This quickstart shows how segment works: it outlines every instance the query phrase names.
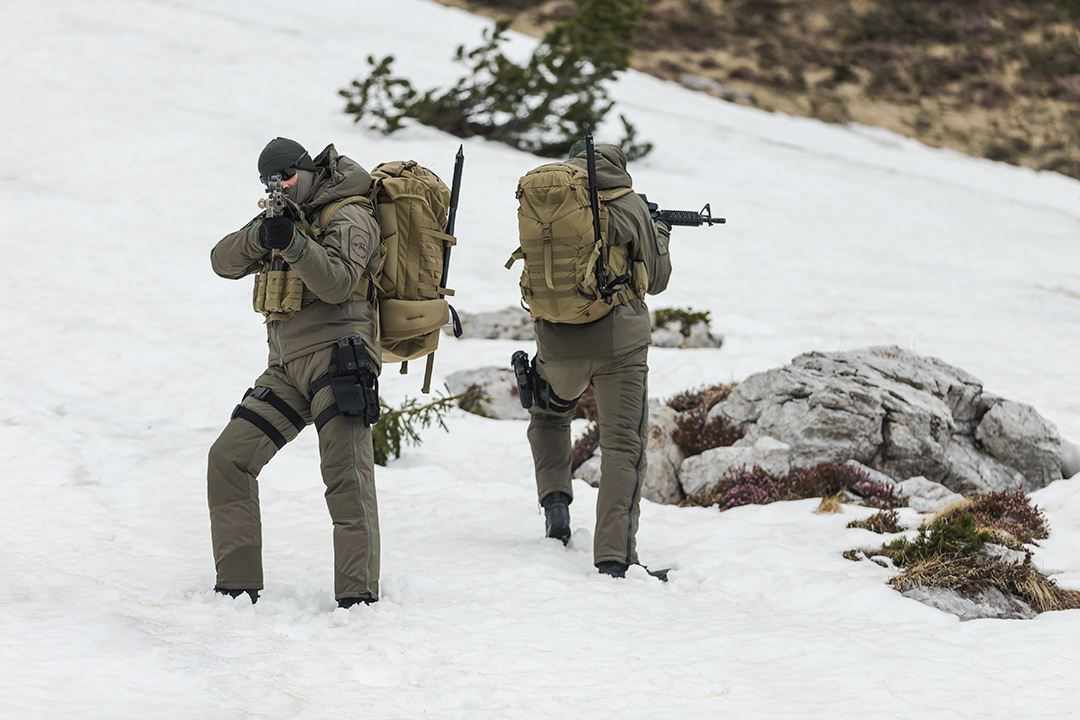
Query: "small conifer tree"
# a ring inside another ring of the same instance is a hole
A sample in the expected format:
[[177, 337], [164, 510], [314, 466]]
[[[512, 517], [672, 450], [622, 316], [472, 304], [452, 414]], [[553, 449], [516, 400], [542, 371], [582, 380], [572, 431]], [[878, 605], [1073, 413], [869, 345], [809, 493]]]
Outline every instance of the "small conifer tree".
[[[392, 76], [393, 56], [366, 59], [371, 69], [366, 80], [354, 80], [349, 87], [338, 92], [348, 101], [344, 112], [354, 115], [355, 121], [389, 134], [401, 129], [403, 118], [410, 118], [460, 137], [481, 136], [545, 157], [563, 157], [571, 144], [581, 136], [584, 125], [597, 126], [614, 106], [607, 93], [607, 84], [630, 65], [631, 43], [641, 24], [646, 0], [577, 0], [578, 12], [548, 32], [524, 66], [512, 61], [501, 50], [511, 21], [501, 20], [483, 34], [484, 44], [469, 51], [459, 45], [454, 59], [468, 70], [452, 87], [419, 93], [408, 80]], [[652, 148], [651, 144], [636, 142], [636, 130], [625, 116], [620, 116], [625, 134], [620, 143], [630, 160], [645, 156]]]

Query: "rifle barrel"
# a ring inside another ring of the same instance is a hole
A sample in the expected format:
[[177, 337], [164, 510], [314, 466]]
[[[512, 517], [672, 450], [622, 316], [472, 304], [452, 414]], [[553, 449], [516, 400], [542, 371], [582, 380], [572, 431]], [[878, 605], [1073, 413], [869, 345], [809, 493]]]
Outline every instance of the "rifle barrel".
[[[464, 160], [463, 145], [459, 145], [459, 149], [456, 156], [452, 182], [450, 204], [446, 231], [448, 235], [453, 235], [456, 223], [456, 218], [461, 186]], [[447, 245], [444, 249], [443, 260], [443, 273], [439, 283], [442, 288], [447, 287], [451, 246]]]
[[[586, 157], [590, 200], [592, 211], [595, 242], [600, 245], [602, 239], [595, 154], [595, 147], [590, 125], [586, 123], [585, 128]], [[608, 288], [604, 254], [601, 252], [597, 260], [595, 273], [597, 277], [598, 292], [610, 303], [610, 295], [614, 293]]]

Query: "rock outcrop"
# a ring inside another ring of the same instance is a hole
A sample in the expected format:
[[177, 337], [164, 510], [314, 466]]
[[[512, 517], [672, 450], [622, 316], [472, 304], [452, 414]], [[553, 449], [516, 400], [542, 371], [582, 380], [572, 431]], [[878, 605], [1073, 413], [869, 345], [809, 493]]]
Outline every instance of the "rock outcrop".
[[855, 460], [899, 480], [920, 476], [965, 495], [1019, 488], [1030, 492], [1062, 477], [1062, 441], [1055, 427], [1027, 405], [1002, 399], [984, 391], [978, 378], [936, 359], [917, 355], [897, 348], [873, 348], [847, 352], [803, 354], [789, 365], [750, 376], [710, 412], [710, 417], [722, 415], [747, 431], [740, 445], [753, 445], [762, 437], [772, 437], [791, 446], [791, 467], [805, 467], [821, 463]]

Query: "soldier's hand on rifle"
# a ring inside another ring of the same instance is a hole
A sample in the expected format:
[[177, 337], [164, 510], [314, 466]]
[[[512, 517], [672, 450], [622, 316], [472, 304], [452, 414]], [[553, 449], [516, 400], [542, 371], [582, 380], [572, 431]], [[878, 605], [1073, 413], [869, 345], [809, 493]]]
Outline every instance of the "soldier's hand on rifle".
[[259, 226], [258, 236], [260, 245], [264, 248], [271, 250], [282, 250], [289, 246], [293, 238], [294, 226], [290, 220], [281, 216], [265, 218]]

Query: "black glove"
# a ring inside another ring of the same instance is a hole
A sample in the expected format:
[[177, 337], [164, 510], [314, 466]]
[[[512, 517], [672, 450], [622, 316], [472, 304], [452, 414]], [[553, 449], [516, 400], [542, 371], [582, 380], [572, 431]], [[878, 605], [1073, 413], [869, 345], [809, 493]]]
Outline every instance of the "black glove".
[[292, 241], [294, 226], [292, 222], [281, 215], [263, 220], [258, 231], [260, 245], [264, 248], [272, 250], [281, 250], [286, 248]]

